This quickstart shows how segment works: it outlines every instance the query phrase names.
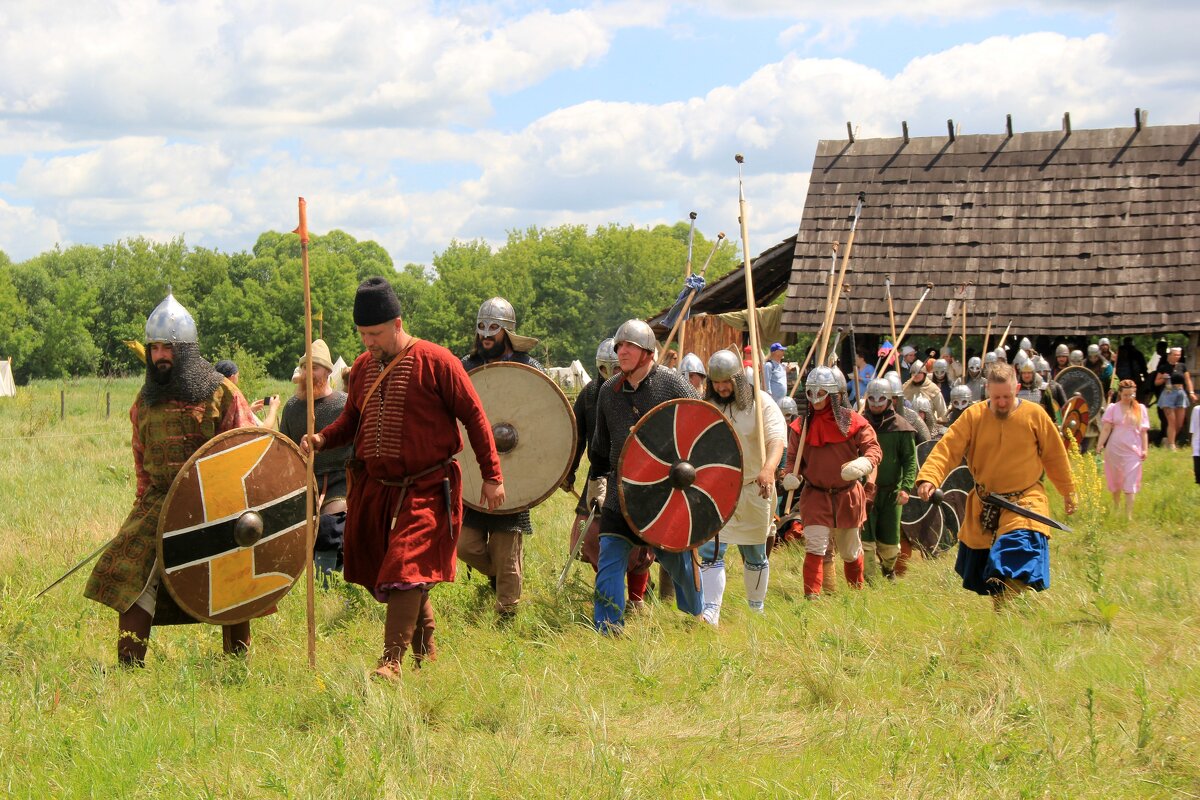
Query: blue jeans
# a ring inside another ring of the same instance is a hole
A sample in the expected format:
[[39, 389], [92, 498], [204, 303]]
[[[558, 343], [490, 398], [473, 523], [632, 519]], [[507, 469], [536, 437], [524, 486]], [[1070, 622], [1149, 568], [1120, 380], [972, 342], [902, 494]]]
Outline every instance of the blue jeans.
[[[767, 564], [766, 543], [754, 545], [738, 545], [744, 564], [749, 566], [761, 568]], [[715, 538], [698, 547], [698, 553], [703, 563], [712, 564], [719, 561], [723, 562], [725, 553], [728, 546], [726, 542], [721, 542], [718, 548]]]
[[[626, 597], [626, 576], [629, 554], [635, 544], [621, 535], [601, 533], [600, 538], [600, 549], [595, 586], [593, 621], [596, 629], [603, 633], [619, 632], [623, 625]], [[703, 606], [701, 592], [695, 588], [691, 552], [675, 553], [653, 548], [657, 561], [670, 575], [674, 585], [677, 606], [680, 611], [694, 616], [700, 614]]]

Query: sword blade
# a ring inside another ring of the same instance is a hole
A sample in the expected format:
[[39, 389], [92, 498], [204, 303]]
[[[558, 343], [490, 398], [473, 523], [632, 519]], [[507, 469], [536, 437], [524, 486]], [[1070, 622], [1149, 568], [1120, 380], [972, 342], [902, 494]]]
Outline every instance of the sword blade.
[[114, 536], [89, 555], [72, 567], [60, 577], [36, 595], [34, 599], [36, 600], [63, 582], [73, 574], [96, 558], [110, 545], [114, 542], [117, 536]]
[[1029, 519], [1066, 532], [1073, 532], [1071, 528], [1049, 517], [1018, 505], [992, 492], [984, 498], [984, 502], [995, 505]]
[[581, 552], [582, 548], [587, 532], [595, 518], [598, 506], [593, 505], [591, 510], [585, 521], [578, 537], [561, 572], [557, 582], [556, 591], [561, 592], [564, 586], [571, 569]]

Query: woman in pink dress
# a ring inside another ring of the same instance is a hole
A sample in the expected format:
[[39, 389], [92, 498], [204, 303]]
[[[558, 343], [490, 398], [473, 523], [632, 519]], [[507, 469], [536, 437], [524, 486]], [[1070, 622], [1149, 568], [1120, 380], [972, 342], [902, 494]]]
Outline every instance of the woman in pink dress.
[[1130, 380], [1121, 380], [1119, 387], [1119, 401], [1110, 405], [1104, 413], [1097, 451], [1103, 454], [1108, 489], [1112, 493], [1114, 509], [1119, 509], [1123, 493], [1127, 518], [1132, 520], [1132, 511], [1135, 494], [1139, 491], [1142, 477], [1142, 465], [1147, 455], [1149, 422], [1145, 407], [1136, 400], [1136, 384]]

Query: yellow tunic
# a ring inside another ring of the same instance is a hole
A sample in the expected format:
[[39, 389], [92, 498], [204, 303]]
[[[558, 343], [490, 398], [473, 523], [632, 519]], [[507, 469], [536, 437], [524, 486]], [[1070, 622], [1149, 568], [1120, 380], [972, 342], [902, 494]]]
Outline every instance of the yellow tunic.
[[[917, 476], [917, 484], [925, 480], [939, 486], [948, 473], [965, 458], [977, 485], [999, 494], [1023, 491], [1013, 502], [1044, 515], [1051, 515], [1043, 477], [1047, 475], [1061, 495], [1068, 496], [1075, 488], [1065, 448], [1057, 428], [1044, 409], [1035, 403], [1022, 400], [1003, 421], [993, 415], [987, 402], [976, 403], [966, 409], [929, 453]], [[964, 520], [959, 532], [959, 540], [973, 549], [989, 549], [994, 538], [982, 529], [979, 519], [982, 501], [975, 491], [968, 498]], [[1023, 528], [1050, 535], [1049, 527], [1002, 509], [996, 536]]]

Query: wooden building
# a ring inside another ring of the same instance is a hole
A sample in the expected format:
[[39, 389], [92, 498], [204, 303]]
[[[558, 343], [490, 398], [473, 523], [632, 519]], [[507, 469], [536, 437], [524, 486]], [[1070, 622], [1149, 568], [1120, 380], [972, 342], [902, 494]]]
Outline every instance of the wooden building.
[[846, 282], [854, 288], [839, 308], [839, 321], [852, 317], [858, 331], [883, 334], [890, 328], [883, 285], [890, 275], [896, 313], [902, 323], [928, 284], [933, 286], [914, 321], [909, 335], [941, 335], [948, 331], [955, 295], [969, 299], [967, 324], [972, 337], [983, 333], [990, 317], [994, 321], [993, 338], [1011, 319], [1014, 333], [1055, 337], [1182, 333], [1190, 335], [1189, 363], [1195, 372], [1200, 336], [1200, 125], [1147, 127], [1143, 113], [1135, 112], [1136, 126], [1101, 130], [1071, 130], [1068, 115], [1061, 131], [956, 136], [952, 122], [943, 137], [822, 140], [818, 144], [792, 263], [782, 329], [810, 333], [819, 325], [824, 304], [831, 242], [845, 240], [857, 193], [866, 192], [866, 204], [857, 232]]

